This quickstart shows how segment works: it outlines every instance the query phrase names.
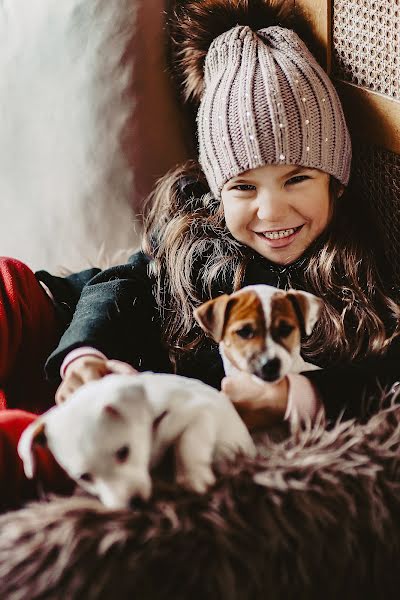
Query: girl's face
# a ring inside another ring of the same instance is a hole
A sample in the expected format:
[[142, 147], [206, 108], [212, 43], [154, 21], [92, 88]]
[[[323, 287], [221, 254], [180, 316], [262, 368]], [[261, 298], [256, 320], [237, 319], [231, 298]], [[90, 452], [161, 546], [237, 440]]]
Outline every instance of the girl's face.
[[267, 165], [244, 172], [228, 181], [223, 188], [221, 194], [226, 224], [233, 237], [276, 264], [289, 264], [299, 258], [310, 245], [325, 229], [331, 217], [330, 176], [326, 173], [315, 169], [291, 165]]

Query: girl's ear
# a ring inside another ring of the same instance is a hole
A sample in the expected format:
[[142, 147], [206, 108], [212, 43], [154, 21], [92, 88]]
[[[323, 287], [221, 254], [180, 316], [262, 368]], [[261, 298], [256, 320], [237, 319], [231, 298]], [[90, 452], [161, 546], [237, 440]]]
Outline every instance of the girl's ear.
[[345, 187], [340, 181], [333, 176], [331, 174], [330, 179], [330, 192], [332, 199], [336, 199], [340, 198], [343, 194], [346, 188]]

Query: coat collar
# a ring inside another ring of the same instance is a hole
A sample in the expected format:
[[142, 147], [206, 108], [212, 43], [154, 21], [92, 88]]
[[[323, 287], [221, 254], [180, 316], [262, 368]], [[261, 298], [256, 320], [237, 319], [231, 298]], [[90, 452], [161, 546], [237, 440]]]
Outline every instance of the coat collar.
[[284, 265], [279, 265], [256, 253], [252, 255], [247, 267], [243, 286], [258, 283], [267, 283], [275, 286], [281, 289], [287, 289], [293, 287], [299, 289], [303, 289], [304, 285], [304, 273], [311, 257], [316, 254], [323, 242], [322, 238], [318, 238], [305, 252], [304, 254], [290, 264]]

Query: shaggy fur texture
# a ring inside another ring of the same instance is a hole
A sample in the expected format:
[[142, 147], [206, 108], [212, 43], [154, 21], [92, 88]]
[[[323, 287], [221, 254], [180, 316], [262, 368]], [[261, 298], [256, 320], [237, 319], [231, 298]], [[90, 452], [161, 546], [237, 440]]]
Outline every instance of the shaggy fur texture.
[[326, 431], [321, 423], [312, 429], [295, 430], [284, 442], [273, 443], [265, 436], [259, 439], [259, 456], [253, 460], [240, 459], [233, 465], [220, 465], [218, 484], [208, 496], [200, 497], [179, 492], [165, 481], [159, 483], [152, 503], [132, 512], [107, 510], [95, 500], [87, 498], [56, 499], [48, 503], [38, 503], [0, 518], [0, 597], [9, 600], [56, 598], [98, 600], [137, 598], [141, 600], [227, 600], [351, 598], [397, 598], [400, 587], [400, 573], [398, 568], [400, 537], [400, 407], [389, 407], [363, 425], [347, 422]]
[[182, 86], [184, 99], [199, 103], [203, 90], [204, 62], [208, 50], [213, 40], [221, 34], [237, 25], [247, 25], [255, 31], [261, 28], [277, 25], [294, 29], [318, 56], [319, 50], [310, 33], [309, 26], [300, 12], [293, 9], [294, 4], [285, 0], [177, 0], [170, 21], [170, 27], [175, 49], [173, 61], [175, 67], [176, 75]]

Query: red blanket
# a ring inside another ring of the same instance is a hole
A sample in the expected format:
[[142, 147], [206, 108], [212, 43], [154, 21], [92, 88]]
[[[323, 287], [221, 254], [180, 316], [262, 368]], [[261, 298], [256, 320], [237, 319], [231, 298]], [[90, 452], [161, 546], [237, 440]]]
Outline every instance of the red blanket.
[[19, 506], [22, 502], [38, 497], [41, 489], [62, 492], [71, 488], [70, 482], [46, 450], [37, 449], [38, 472], [34, 481], [28, 481], [24, 475], [22, 465], [16, 450], [19, 438], [23, 430], [36, 416], [49, 408], [54, 402], [55, 388], [45, 380], [43, 370], [44, 361], [56, 344], [59, 336], [54, 306], [31, 270], [18, 260], [7, 258], [0, 258], [0, 506], [3, 510]]

